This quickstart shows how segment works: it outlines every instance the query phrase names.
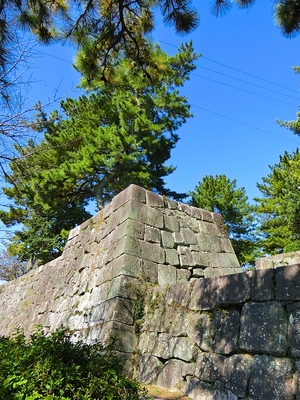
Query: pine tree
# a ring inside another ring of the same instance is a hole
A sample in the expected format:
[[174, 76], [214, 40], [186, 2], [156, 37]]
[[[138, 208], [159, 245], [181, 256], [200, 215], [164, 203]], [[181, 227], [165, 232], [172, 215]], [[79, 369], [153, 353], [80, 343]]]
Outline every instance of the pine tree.
[[203, 177], [202, 181], [196, 185], [195, 190], [190, 192], [191, 198], [190, 204], [197, 207], [205, 209], [212, 212], [216, 212], [221, 214], [224, 222], [228, 229], [228, 234], [240, 263], [242, 265], [254, 262], [254, 247], [255, 243], [253, 235], [254, 221], [253, 207], [249, 203], [244, 188], [236, 188], [236, 180], [231, 180], [224, 175], [217, 175], [215, 176], [209, 175]]
[[44, 138], [40, 143], [28, 142], [27, 146], [17, 148], [19, 156], [10, 163], [11, 172], [6, 175], [8, 186], [2, 190], [12, 202], [9, 212], [1, 211], [0, 216], [5, 225], [23, 224], [24, 228], [17, 232], [10, 250], [25, 260], [33, 256], [45, 262], [61, 253], [66, 237], [66, 232], [89, 216], [86, 210], [87, 203], [96, 200], [99, 210], [118, 193], [132, 183], [163, 194], [179, 199], [184, 197], [165, 188], [164, 178], [175, 169], [165, 164], [179, 138], [175, 131], [191, 116], [186, 98], [179, 93], [179, 89], [189, 77], [189, 73], [194, 69], [194, 61], [197, 57], [190, 43], [181, 46], [177, 55], [169, 56], [158, 47], [153, 47], [151, 56], [158, 61], [156, 72], [149, 80], [138, 68], [132, 68], [132, 61], [122, 57], [116, 60], [114, 82], [104, 83], [88, 95], [81, 95], [78, 100], [70, 99], [61, 102], [61, 109], [53, 112], [48, 116], [41, 111], [32, 126], [37, 130], [44, 133]]

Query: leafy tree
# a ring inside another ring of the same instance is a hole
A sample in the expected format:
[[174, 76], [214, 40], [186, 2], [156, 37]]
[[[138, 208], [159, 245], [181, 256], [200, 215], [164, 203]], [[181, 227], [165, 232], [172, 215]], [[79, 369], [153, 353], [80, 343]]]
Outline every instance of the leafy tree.
[[221, 214], [228, 229], [229, 236], [239, 261], [243, 265], [249, 263], [253, 263], [253, 258], [254, 242], [252, 234], [254, 218], [253, 211], [253, 207], [248, 203], [248, 199], [245, 193], [245, 188], [236, 188], [236, 180], [231, 180], [222, 174], [214, 176], [211, 175], [204, 176], [201, 182], [199, 182], [194, 191], [190, 191], [191, 199], [190, 204], [194, 206], [202, 208], [212, 212], [216, 212]]
[[270, 167], [271, 171], [268, 176], [263, 178], [263, 182], [257, 185], [263, 196], [262, 198], [256, 198], [257, 204], [257, 212], [260, 218], [258, 231], [262, 236], [261, 242], [265, 253], [269, 254], [273, 254], [297, 250], [300, 250], [300, 198], [299, 194], [300, 186], [300, 154], [298, 148], [294, 153], [290, 154], [286, 152], [280, 158], [280, 162]]
[[0, 344], [1, 357], [0, 364], [0, 398], [13, 400], [22, 399], [32, 400], [36, 399], [87, 400], [97, 399], [108, 400], [112, 399], [125, 400], [137, 400], [145, 396], [145, 392], [135, 380], [128, 379], [123, 372], [123, 363], [112, 350], [111, 345], [105, 348], [99, 343], [89, 345], [79, 341], [75, 343], [71, 340], [71, 336], [66, 329], [61, 329], [47, 336], [39, 329], [37, 333], [32, 334], [28, 340], [21, 332], [14, 337], [0, 337]]
[[25, 227], [16, 232], [10, 251], [24, 260], [33, 257], [45, 262], [57, 257], [61, 252], [65, 242], [67, 231], [90, 216], [86, 209], [88, 203], [96, 199], [99, 210], [118, 193], [132, 183], [140, 185], [148, 189], [179, 199], [184, 196], [171, 191], [165, 188], [164, 177], [173, 171], [175, 167], [164, 165], [178, 140], [176, 130], [191, 116], [186, 98], [180, 95], [179, 90], [194, 68], [194, 61], [197, 57], [193, 51], [191, 43], [180, 46], [179, 53], [169, 57], [157, 47], [153, 49], [152, 56], [156, 58], [158, 67], [150, 82], [144, 77], [143, 72], [132, 67], [131, 60], [121, 57], [116, 64], [115, 82], [114, 86], [103, 84], [88, 96], [84, 95], [77, 100], [69, 99], [61, 102], [61, 110], [52, 112], [49, 117], [41, 111], [32, 127], [44, 133], [44, 138], [38, 145], [31, 139], [25, 147], [16, 147], [20, 155], [10, 163], [11, 172], [6, 174], [7, 187], [2, 190], [12, 202], [9, 211], [0, 211], [0, 218], [8, 227], [21, 222]]

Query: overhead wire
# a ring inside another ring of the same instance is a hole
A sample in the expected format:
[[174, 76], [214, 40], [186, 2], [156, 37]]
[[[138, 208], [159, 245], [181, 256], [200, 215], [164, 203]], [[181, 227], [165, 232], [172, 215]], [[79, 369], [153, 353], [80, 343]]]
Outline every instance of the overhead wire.
[[[230, 120], [258, 131], [266, 133], [280, 138], [300, 145], [298, 141], [287, 138], [251, 124], [247, 123], [225, 115], [212, 111], [198, 105], [190, 104], [192, 108], [193, 107], [228, 120]], [[207, 80], [242, 91], [261, 97], [295, 107], [298, 107], [293, 104], [289, 103], [256, 93], [250, 91], [246, 89], [241, 88], [222, 82], [193, 73], [191, 75]], [[298, 92], [286, 87], [265, 79], [241, 70], [202, 56], [202, 58], [215, 63], [244, 74], [268, 83], [296, 93]], [[198, 65], [201, 68], [206, 69], [212, 72], [217, 73], [244, 83], [251, 85], [256, 86], [262, 89], [271, 91], [281, 95], [296, 99], [296, 97], [286, 95], [282, 93], [248, 82], [217, 71], [211, 70]], [[72, 65], [74, 64], [70, 61], [62, 58], [45, 52], [44, 51], [38, 50], [43, 55], [49, 56], [68, 63]], [[177, 48], [177, 46], [171, 44], [161, 40], [156, 39], [160, 42], [175, 48]]]

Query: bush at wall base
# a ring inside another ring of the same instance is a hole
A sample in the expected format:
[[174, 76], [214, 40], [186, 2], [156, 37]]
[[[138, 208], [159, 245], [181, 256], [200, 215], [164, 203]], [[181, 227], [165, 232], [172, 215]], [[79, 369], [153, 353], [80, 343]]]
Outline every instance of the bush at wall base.
[[38, 399], [49, 400], [90, 400], [94, 399], [109, 400], [137, 400], [144, 394], [137, 382], [126, 378], [122, 371], [122, 364], [109, 347], [104, 348], [100, 343], [89, 345], [82, 342], [73, 343], [67, 330], [61, 329], [48, 336], [44, 335], [41, 328], [27, 340], [22, 332], [10, 338], [0, 336], [0, 398], [4, 400], [34, 400]]

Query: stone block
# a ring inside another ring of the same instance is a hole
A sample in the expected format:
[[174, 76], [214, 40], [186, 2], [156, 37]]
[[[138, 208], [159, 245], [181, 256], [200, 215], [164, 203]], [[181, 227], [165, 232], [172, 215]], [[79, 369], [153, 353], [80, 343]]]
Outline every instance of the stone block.
[[218, 354], [210, 353], [199, 353], [196, 360], [195, 377], [209, 383], [214, 383], [221, 378], [224, 374], [224, 358]]
[[197, 348], [194, 343], [190, 341], [191, 340], [187, 337], [173, 337], [170, 342], [170, 346], [172, 355], [175, 359], [178, 359], [187, 362], [191, 362], [194, 360], [197, 353]]
[[164, 207], [164, 200], [162, 196], [158, 194], [154, 193], [150, 191], [146, 191], [146, 203], [151, 207]]
[[254, 399], [291, 400], [295, 398], [296, 388], [292, 361], [285, 358], [277, 358], [265, 355], [256, 355], [253, 360], [253, 365], [251, 371], [249, 385], [249, 397]]
[[253, 270], [252, 283], [252, 288], [251, 299], [254, 301], [267, 301], [275, 299], [275, 269], [259, 269], [254, 271]]
[[192, 372], [190, 366], [187, 366], [187, 364], [179, 360], [169, 360], [164, 366], [158, 376], [157, 381], [157, 385], [162, 388], [168, 390], [172, 392], [180, 390], [185, 386], [185, 377], [187, 374]]
[[248, 273], [239, 273], [225, 276], [221, 276], [218, 280], [218, 304], [241, 304], [245, 302], [250, 299], [251, 295], [251, 275]]
[[158, 283], [158, 272], [159, 264], [156, 263], [148, 260], [140, 260], [141, 262], [141, 270], [142, 268], [141, 276], [144, 281], [152, 283]]
[[206, 210], [202, 209], [200, 209], [201, 211], [201, 219], [204, 221], [208, 222], [212, 222], [213, 220], [213, 213], [210, 212]]
[[139, 289], [141, 286], [141, 281], [138, 279], [126, 276], [119, 276], [111, 281], [107, 282], [108, 287], [107, 294], [107, 300], [117, 297], [121, 297], [132, 300], [137, 300], [139, 296]]
[[180, 232], [173, 232], [173, 236], [175, 245], [184, 245], [185, 243], [183, 236]]
[[178, 246], [178, 248], [180, 264], [182, 268], [186, 268], [190, 267], [195, 266], [195, 262], [191, 251], [189, 248], [189, 247], [182, 246]]
[[111, 343], [112, 339], [115, 339], [114, 349], [123, 353], [131, 353], [137, 344], [137, 340], [135, 332], [134, 327], [114, 321], [110, 321], [102, 325], [102, 329], [95, 329], [90, 331], [88, 338], [90, 342], [97, 340], [101, 342], [105, 346]]
[[219, 354], [231, 354], [238, 351], [239, 349], [238, 341], [239, 339], [238, 335], [240, 322], [240, 313], [236, 310], [218, 310], [214, 312], [213, 325], [212, 323], [213, 335], [213, 347], [215, 352]]
[[298, 307], [291, 312], [289, 316], [289, 337], [290, 351], [292, 356], [298, 358], [300, 358], [300, 304], [298, 304]]
[[246, 398], [247, 394], [247, 386], [250, 374], [252, 363], [252, 357], [244, 355], [235, 354], [227, 358], [224, 362], [224, 367], [225, 387], [230, 390], [233, 394], [239, 398]]
[[131, 200], [134, 200], [143, 203], [145, 203], [146, 199], [146, 195], [147, 191], [143, 188], [136, 185], [132, 184], [114, 197], [112, 200], [111, 204], [113, 210], [117, 209], [122, 206], [126, 203]]
[[142, 203], [132, 200], [124, 205], [122, 208], [122, 214], [119, 223], [124, 222], [127, 218], [138, 221], [146, 224], [152, 226], [162, 229], [163, 227], [163, 215], [160, 210], [156, 208], [152, 208]]
[[189, 315], [188, 319], [189, 323], [187, 323], [187, 334], [194, 343], [198, 346], [201, 351], [206, 352], [212, 352], [213, 350], [212, 342], [213, 334], [212, 323], [213, 325], [212, 315], [204, 313], [200, 314], [199, 313], [195, 313]]
[[169, 249], [173, 249], [174, 247], [174, 240], [173, 236], [171, 232], [163, 231], [161, 233], [161, 237], [162, 245], [163, 247]]
[[201, 232], [197, 234], [197, 243], [198, 241], [199, 249], [203, 252], [209, 252], [207, 253], [220, 252], [221, 250], [221, 240], [222, 239], [217, 236], [212, 236], [208, 234]]
[[206, 222], [204, 219], [203, 221], [199, 221], [199, 231], [210, 236], [223, 236], [219, 231], [218, 227], [213, 223], [209, 222]]
[[204, 276], [204, 270], [201, 268], [193, 268], [192, 271], [192, 277], [195, 278], [203, 278]]
[[189, 281], [191, 277], [191, 272], [188, 270], [181, 269], [177, 269], [177, 282], [179, 283]]
[[189, 228], [182, 228], [180, 231], [181, 234], [183, 235], [184, 241], [186, 245], [194, 245], [198, 243], [196, 234]]
[[290, 265], [291, 266], [280, 267], [276, 268], [276, 300], [291, 300], [293, 301], [300, 300], [300, 264]]
[[170, 345], [171, 343], [171, 337], [172, 336], [167, 333], [159, 333], [157, 336], [154, 349], [152, 349], [152, 355], [167, 360], [173, 358], [173, 350]]
[[174, 216], [164, 215], [164, 229], [165, 231], [174, 232], [179, 232], [180, 227], [179, 224], [178, 219]]
[[160, 285], [164, 285], [175, 284], [177, 281], [177, 272], [176, 267], [175, 267], [171, 265], [159, 265], [158, 270], [158, 284]]
[[177, 250], [173, 249], [165, 249], [165, 262], [173, 266], [177, 266], [180, 264], [179, 261], [179, 256]]
[[217, 279], [213, 279], [207, 278], [209, 279], [196, 279], [191, 294], [191, 299], [189, 307], [191, 310], [195, 310], [199, 311], [204, 310], [213, 310], [217, 303], [217, 293], [218, 285]]
[[157, 381], [157, 377], [162, 370], [164, 366], [164, 365], [158, 358], [151, 355], [142, 355], [140, 358], [139, 366], [138, 371], [138, 381], [143, 384], [155, 384]]
[[166, 305], [172, 305], [170, 304], [177, 305], [183, 307], [187, 307], [190, 299], [190, 295], [193, 285], [193, 283], [189, 282], [182, 282], [170, 286], [168, 289], [166, 293], [165, 302]]
[[261, 303], [255, 302], [247, 303], [242, 307], [241, 321], [240, 340], [239, 342], [241, 349], [252, 353], [259, 352], [263, 352], [276, 355], [285, 355], [288, 347], [287, 336], [287, 317], [284, 307], [278, 302], [272, 301], [270, 302]]
[[145, 229], [145, 234], [144, 239], [146, 242], [155, 243], [160, 243], [160, 230], [156, 228], [150, 226], [146, 226]]

